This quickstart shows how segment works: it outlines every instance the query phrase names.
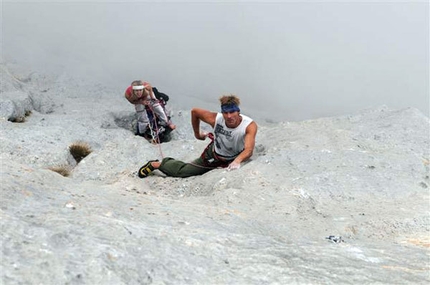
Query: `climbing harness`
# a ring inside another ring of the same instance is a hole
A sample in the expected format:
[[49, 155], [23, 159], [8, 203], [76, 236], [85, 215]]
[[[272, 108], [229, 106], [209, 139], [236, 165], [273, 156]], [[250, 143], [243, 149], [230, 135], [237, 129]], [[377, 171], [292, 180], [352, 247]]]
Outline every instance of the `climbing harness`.
[[213, 144], [215, 139], [213, 133], [209, 133], [207, 136], [211, 141], [206, 147], [202, 153], [201, 152], [200, 158], [203, 163], [203, 165], [198, 165], [194, 163], [190, 163], [193, 165], [198, 167], [207, 168], [211, 168], [211, 169], [220, 167], [223, 168], [227, 167], [230, 164], [231, 160], [224, 160], [217, 155], [214, 150]]

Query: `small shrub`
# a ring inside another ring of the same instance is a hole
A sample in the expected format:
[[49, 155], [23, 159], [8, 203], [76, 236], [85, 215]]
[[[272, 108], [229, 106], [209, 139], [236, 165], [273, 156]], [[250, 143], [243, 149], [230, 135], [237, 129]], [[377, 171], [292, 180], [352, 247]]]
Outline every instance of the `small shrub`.
[[89, 144], [85, 142], [79, 141], [74, 143], [69, 147], [69, 149], [70, 153], [76, 161], [78, 163], [84, 158], [89, 155], [92, 151], [92, 150]]
[[49, 167], [48, 169], [52, 171], [56, 172], [65, 177], [69, 177], [70, 176], [71, 170], [69, 166], [67, 165], [61, 165], [57, 166]]
[[32, 111], [30, 110], [26, 110], [24, 116], [20, 116], [11, 118], [9, 118], [9, 122], [10, 121], [14, 123], [22, 123], [26, 122], [26, 118], [32, 114]]
[[19, 117], [10, 118], [9, 121], [11, 121], [13, 123], [24, 123], [26, 120], [27, 119], [23, 116], [17, 116]]

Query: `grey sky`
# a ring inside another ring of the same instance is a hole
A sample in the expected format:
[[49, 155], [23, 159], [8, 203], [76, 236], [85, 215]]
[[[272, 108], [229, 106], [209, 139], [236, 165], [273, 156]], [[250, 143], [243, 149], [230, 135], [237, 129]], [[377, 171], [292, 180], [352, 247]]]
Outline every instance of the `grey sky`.
[[425, 2], [304, 2], [248, 2], [242, 1], [206, 2], [114, 2], [110, 3], [101, 1], [15, 3], [4, 1], [2, 7], [2, 56], [4, 61], [14, 61], [37, 69], [65, 71], [90, 77], [112, 87], [120, 95], [133, 79], [145, 79], [172, 97], [172, 104], [182, 108], [216, 106], [218, 97], [225, 93], [235, 93], [241, 97], [244, 113], [284, 120], [298, 120], [352, 113], [361, 109], [386, 105], [391, 108], [417, 107], [429, 117], [429, 4]]

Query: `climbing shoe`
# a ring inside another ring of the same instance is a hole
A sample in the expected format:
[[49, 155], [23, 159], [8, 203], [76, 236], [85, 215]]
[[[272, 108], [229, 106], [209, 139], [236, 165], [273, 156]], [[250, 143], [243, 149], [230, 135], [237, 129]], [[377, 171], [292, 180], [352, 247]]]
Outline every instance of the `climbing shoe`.
[[154, 167], [150, 164], [153, 162], [158, 162], [158, 160], [151, 160], [149, 161], [139, 169], [138, 173], [138, 177], [140, 178], [144, 178], [148, 176], [150, 173], [154, 171]]

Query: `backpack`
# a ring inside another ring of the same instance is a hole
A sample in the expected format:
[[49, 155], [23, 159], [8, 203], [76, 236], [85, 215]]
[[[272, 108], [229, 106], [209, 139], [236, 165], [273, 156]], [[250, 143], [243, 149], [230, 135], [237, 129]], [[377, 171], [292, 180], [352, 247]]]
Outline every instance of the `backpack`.
[[152, 89], [156, 98], [163, 104], [163, 106], [167, 104], [168, 99], [169, 101], [169, 96], [164, 93], [159, 92], [156, 87], [153, 87]]

